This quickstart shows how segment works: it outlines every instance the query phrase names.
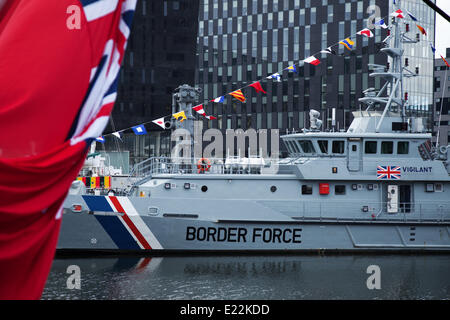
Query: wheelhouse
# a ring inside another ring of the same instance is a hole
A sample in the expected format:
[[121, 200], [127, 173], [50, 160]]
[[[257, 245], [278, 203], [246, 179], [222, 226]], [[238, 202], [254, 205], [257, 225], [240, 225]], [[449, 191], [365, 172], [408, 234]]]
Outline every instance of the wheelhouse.
[[425, 134], [405, 135], [394, 134], [390, 135], [384, 134], [380, 135], [339, 133], [333, 133], [322, 132], [318, 133], [304, 133], [287, 135], [282, 137], [284, 143], [291, 158], [308, 157], [343, 157], [373, 158], [381, 157], [385, 158], [396, 157], [406, 157], [427, 159], [427, 154], [431, 152], [430, 147], [429, 136]]

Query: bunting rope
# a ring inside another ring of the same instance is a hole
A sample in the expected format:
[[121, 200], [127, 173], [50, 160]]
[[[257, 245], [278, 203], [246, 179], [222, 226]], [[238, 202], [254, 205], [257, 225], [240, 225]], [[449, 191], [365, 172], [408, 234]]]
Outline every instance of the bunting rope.
[[[271, 79], [281, 83], [281, 73], [286, 70], [297, 73], [297, 67], [302, 67], [306, 63], [316, 66], [320, 64], [320, 60], [314, 56], [321, 53], [332, 54], [338, 56], [342, 56], [344, 55], [339, 55], [331, 48], [341, 45], [345, 46], [348, 50], [352, 51], [355, 42], [350, 39], [356, 39], [358, 35], [369, 38], [373, 38], [375, 35], [370, 29], [365, 28], [352, 35], [331, 45], [326, 48], [312, 54], [311, 56], [266, 77], [264, 78], [267, 79]], [[263, 77], [262, 79], [252, 82], [238, 89], [211, 100], [207, 100], [200, 104], [191, 108], [204, 117], [210, 120], [218, 119], [216, 117], [206, 115], [203, 106], [209, 102], [219, 103], [223, 103], [227, 94], [242, 102], [246, 101], [245, 97], [241, 90], [252, 86], [258, 94], [258, 92], [268, 93], [261, 87], [261, 83], [264, 79]], [[145, 124], [153, 123], [165, 129], [164, 122], [165, 118], [172, 117], [181, 122], [185, 120], [186, 116], [184, 110], [176, 113], [167, 115], [155, 120], [151, 120], [134, 126], [110, 133], [104, 135], [96, 139], [99, 142], [104, 143], [104, 136], [114, 135], [121, 140], [121, 133], [128, 130], [132, 129], [137, 135], [146, 134], [147, 132], [145, 128]], [[390, 14], [381, 18], [373, 24], [384, 29], [390, 29], [391, 26], [386, 25], [384, 20], [391, 16], [402, 19], [406, 18], [405, 17], [404, 13], [400, 8]], [[424, 28], [416, 23], [416, 25], [420, 31], [424, 36], [428, 36]], [[419, 20], [407, 10], [405, 11], [415, 23]], [[450, 66], [441, 54], [441, 58], [449, 68]], [[433, 52], [435, 52], [434, 48], [430, 43]], [[384, 42], [389, 38], [385, 38], [382, 42]]]

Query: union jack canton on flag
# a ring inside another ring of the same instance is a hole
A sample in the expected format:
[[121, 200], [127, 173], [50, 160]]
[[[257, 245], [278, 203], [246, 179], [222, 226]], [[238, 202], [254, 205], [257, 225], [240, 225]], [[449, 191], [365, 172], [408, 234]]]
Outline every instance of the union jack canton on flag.
[[[62, 216], [62, 206], [71, 184], [83, 165], [90, 143], [100, 136], [106, 126], [116, 98], [117, 80], [131, 28], [131, 24], [137, 0], [0, 0], [0, 214], [0, 299], [40, 299], [54, 257]], [[78, 21], [75, 28], [69, 28], [69, 21]]]

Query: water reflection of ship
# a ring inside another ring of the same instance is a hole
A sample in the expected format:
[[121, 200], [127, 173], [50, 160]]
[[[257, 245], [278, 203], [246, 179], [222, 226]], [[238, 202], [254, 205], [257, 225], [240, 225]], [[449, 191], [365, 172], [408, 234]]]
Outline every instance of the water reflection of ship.
[[[388, 255], [366, 256], [353, 255], [317, 256], [307, 255], [287, 256], [275, 255], [271, 256], [215, 256], [209, 257], [199, 256], [152, 258], [133, 257], [82, 259], [55, 259], [44, 298], [54, 298], [65, 286], [67, 278], [66, 268], [70, 265], [79, 265], [82, 275], [82, 290], [65, 290], [62, 294], [64, 298], [101, 299], [188, 299], [196, 298], [211, 299], [341, 299], [367, 299], [380, 298], [391, 299], [450, 298], [450, 276], [447, 271], [450, 259], [447, 255]], [[374, 264], [380, 266], [382, 290], [368, 290], [366, 284], [368, 276], [367, 267]]]
[[184, 271], [185, 274], [195, 275], [206, 274], [218, 274], [225, 275], [229, 274], [240, 275], [253, 275], [255, 276], [259, 274], [280, 274], [294, 272], [298, 272], [301, 268], [301, 261], [292, 260], [292, 261], [287, 260], [281, 261], [273, 261], [269, 259], [265, 259], [265, 261], [258, 262], [252, 261], [230, 261], [228, 259], [222, 262], [211, 262], [207, 261], [203, 262], [197, 262], [193, 261], [185, 264]]

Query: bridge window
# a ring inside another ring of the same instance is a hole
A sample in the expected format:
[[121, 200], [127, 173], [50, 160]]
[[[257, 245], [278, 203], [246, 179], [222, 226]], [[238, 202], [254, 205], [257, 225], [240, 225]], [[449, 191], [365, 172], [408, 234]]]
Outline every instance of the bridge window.
[[286, 146], [288, 150], [288, 152], [292, 154], [293, 153], [295, 153], [291, 146], [289, 142], [288, 143], [287, 141]]
[[301, 152], [296, 142], [294, 141], [290, 141], [292, 149], [294, 150], [294, 153], [301, 153]]
[[345, 142], [343, 141], [333, 141], [332, 144], [332, 153], [343, 154], [344, 152]]
[[405, 141], [399, 141], [397, 145], [397, 154], [408, 154], [409, 152], [409, 142]]
[[296, 152], [292, 144], [291, 145], [291, 141], [287, 140], [285, 140], [286, 147], [288, 148], [289, 152], [293, 153], [297, 153]]
[[286, 142], [285, 144], [287, 148], [289, 153], [295, 153], [290, 143], [290, 141], [286, 141]]
[[365, 153], [368, 154], [376, 154], [377, 152], [377, 141], [366, 141], [365, 144]]
[[304, 153], [314, 153], [316, 152], [312, 143], [310, 140], [300, 140], [299, 143]]
[[318, 144], [321, 152], [327, 154], [328, 152], [328, 140], [318, 140]]
[[393, 142], [391, 141], [382, 141], [381, 146], [381, 154], [392, 154], [393, 152]]

